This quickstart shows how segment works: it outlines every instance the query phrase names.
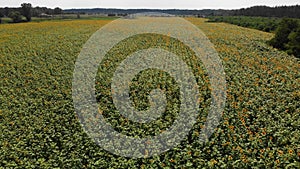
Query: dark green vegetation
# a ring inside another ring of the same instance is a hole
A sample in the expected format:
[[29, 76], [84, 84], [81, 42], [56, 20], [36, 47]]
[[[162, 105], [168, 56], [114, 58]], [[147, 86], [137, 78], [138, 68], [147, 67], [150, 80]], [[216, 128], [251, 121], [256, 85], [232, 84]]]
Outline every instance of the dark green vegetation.
[[244, 8], [236, 10], [231, 10], [227, 11], [221, 15], [240, 16], [254, 16], [259, 17], [257, 16], [264, 17], [277, 17], [281, 18], [285, 17], [290, 18], [300, 18], [300, 5], [295, 5], [293, 6], [278, 6], [274, 7], [262, 6], [255, 6], [248, 8]]
[[299, 20], [285, 19], [283, 19], [279, 24], [277, 29], [276, 30], [275, 37], [269, 41], [269, 44], [278, 49], [287, 51], [290, 54], [292, 54], [299, 58], [300, 58], [300, 24]]
[[26, 21], [29, 22], [31, 21], [32, 13], [32, 5], [29, 3], [25, 3], [21, 4], [22, 13], [24, 16], [25, 18], [26, 16]]
[[63, 13], [63, 10], [57, 7], [53, 9], [44, 7], [34, 7], [29, 3], [23, 3], [20, 8], [10, 8], [6, 7], [4, 8], [0, 8], [0, 24], [3, 23], [14, 23], [27, 22], [34, 21], [32, 22], [53, 21], [72, 20], [76, 19], [93, 20], [110, 20], [118, 18], [117, 16], [109, 17], [105, 16], [102, 14], [95, 14], [73, 13]]
[[[155, 45], [185, 56], [184, 61], [191, 66], [199, 84], [201, 97], [197, 124], [181, 144], [171, 150], [160, 155], [144, 159], [130, 159], [113, 155], [96, 145], [86, 134], [79, 123], [73, 108], [72, 93], [72, 80], [75, 61], [83, 45], [95, 31], [110, 21], [96, 20], [90, 21], [82, 20], [59, 22], [25, 23], [17, 24], [5, 24], [0, 26], [0, 168], [180, 168], [285, 168], [298, 168], [300, 159], [299, 102], [300, 97], [299, 60], [271, 47], [267, 46], [264, 42], [273, 38], [272, 34], [222, 23], [208, 23], [201, 19], [192, 18], [188, 19], [202, 30], [215, 46], [223, 63], [226, 74], [227, 86], [227, 102], [221, 123], [206, 144], [201, 144], [198, 140], [199, 133], [207, 115], [210, 102], [210, 95], [209, 82], [201, 62], [192, 59], [192, 53], [172, 39], [158, 36], [139, 36], [130, 38], [114, 47], [99, 68], [96, 85], [98, 100], [107, 121], [124, 134], [141, 136], [157, 134], [169, 126], [176, 117], [177, 107], [170, 104], [168, 111], [161, 119], [147, 126], [132, 123], [121, 119], [110, 103], [109, 78], [118, 61], [135, 49]], [[176, 86], [168, 75], [159, 71], [149, 70], [140, 74], [134, 78], [131, 88], [132, 98], [138, 108], [143, 109], [148, 106], [147, 95], [150, 89], [157, 88], [166, 89], [169, 104], [178, 101]], [[108, 80], [103, 82], [102, 77]], [[167, 89], [168, 84], [172, 90]]]
[[[0, 21], [2, 17], [8, 17], [12, 19], [11, 22], [15, 23], [24, 22], [30, 22], [33, 16], [34, 17], [46, 18], [52, 17], [52, 15], [61, 15], [63, 10], [57, 7], [53, 9], [44, 7], [32, 7], [32, 4], [28, 3], [22, 3], [20, 7], [14, 8], [10, 8], [6, 7], [4, 8], [0, 8]], [[21, 15], [23, 15], [22, 16], [17, 19], [14, 18], [16, 17], [11, 17], [16, 15], [16, 14]], [[3, 23], [10, 23], [7, 21], [5, 19]], [[22, 19], [23, 16], [25, 17], [25, 20]]]
[[283, 18], [276, 18], [260, 17], [256, 17], [238, 16], [213, 16], [209, 17], [209, 22], [223, 22], [232, 24], [245, 27], [256, 29], [267, 32], [274, 32], [278, 26], [282, 19]]
[[20, 12], [18, 11], [13, 11], [9, 13], [8, 17], [12, 19], [12, 22], [17, 23], [22, 21], [22, 16]]
[[281, 50], [287, 51], [287, 53], [295, 56], [299, 58], [300, 56], [300, 36], [299, 32], [300, 28], [300, 20], [298, 19], [276, 18], [254, 17], [236, 16], [217, 16], [213, 17], [210, 17], [209, 22], [223, 22], [232, 24], [245, 27], [256, 29], [267, 32], [275, 32], [275, 37], [267, 43], [274, 47]]
[[295, 5], [291, 6], [279, 6], [275, 7], [261, 6], [255, 6], [247, 8], [244, 8], [236, 10], [211, 9], [195, 10], [190, 10], [168, 9], [164, 9], [166, 10], [158, 9], [109, 9], [105, 8], [83, 9], [70, 9], [64, 10], [64, 12], [69, 13], [84, 13], [89, 14], [93, 13], [114, 14], [130, 14], [148, 12], [158, 12], [165, 13], [183, 16], [181, 15], [198, 16], [250, 16], [273, 17], [283, 17], [296, 18], [300, 18], [300, 6], [298, 5]]

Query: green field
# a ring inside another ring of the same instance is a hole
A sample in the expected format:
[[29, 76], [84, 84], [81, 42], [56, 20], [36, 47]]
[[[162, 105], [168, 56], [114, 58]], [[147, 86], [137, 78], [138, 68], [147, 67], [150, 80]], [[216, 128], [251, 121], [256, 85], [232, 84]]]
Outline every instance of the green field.
[[[116, 156], [104, 150], [95, 144], [82, 129], [74, 111], [72, 96], [72, 84], [74, 65], [82, 47], [92, 34], [103, 26], [109, 23], [111, 19], [52, 21], [0, 25], [0, 164], [0, 168], [252, 168], [300, 168], [300, 104], [300, 64], [299, 59], [268, 46], [265, 42], [273, 38], [273, 34], [223, 23], [208, 23], [206, 19], [194, 18], [186, 19], [191, 22], [204, 32], [214, 45], [221, 59], [226, 73], [227, 89], [227, 102], [220, 124], [206, 144], [201, 144], [198, 140], [199, 133], [205, 121], [211, 99], [209, 80], [201, 63], [193, 59], [192, 54], [174, 44], [169, 50], [190, 56], [188, 59], [200, 85], [201, 101], [200, 114], [197, 122], [190, 134], [175, 148], [158, 156], [142, 159], [133, 159]], [[106, 71], [117, 66], [112, 62], [119, 59], [118, 50], [127, 53], [125, 45], [132, 45], [137, 48], [145, 47], [143, 43], [134, 43], [142, 38], [166, 48], [165, 43], [171, 42], [163, 37], [148, 35], [136, 37], [116, 47], [116, 52], [106, 57], [106, 62], [100, 65], [98, 75], [96, 79], [96, 93], [100, 108], [107, 119], [117, 130], [130, 136], [137, 135], [141, 137], [157, 134], [168, 127], [176, 117], [176, 113], [168, 115], [164, 118], [151, 125], [141, 125], [129, 122], [119, 116], [111, 105], [109, 85], [110, 81], [101, 79], [110, 75]], [[172, 79], [162, 72], [150, 72], [148, 76], [141, 75], [135, 78], [131, 90], [138, 91], [136, 95], [132, 92], [133, 99], [139, 109], [143, 109], [149, 106], [146, 98], [147, 90], [155, 88], [158, 84], [156, 77], [160, 77], [166, 80], [160, 86], [165, 89], [170, 84], [171, 91], [176, 89]], [[177, 111], [176, 107], [172, 110], [172, 104], [179, 102], [176, 96], [170, 98], [170, 112]]]

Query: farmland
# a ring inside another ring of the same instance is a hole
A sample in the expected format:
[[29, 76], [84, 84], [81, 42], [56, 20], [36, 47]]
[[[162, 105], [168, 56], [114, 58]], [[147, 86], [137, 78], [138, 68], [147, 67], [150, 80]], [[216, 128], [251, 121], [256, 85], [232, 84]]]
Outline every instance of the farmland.
[[[246, 168], [252, 166], [260, 168], [281, 168], [288, 166], [295, 168], [300, 166], [300, 129], [299, 108], [300, 92], [300, 61], [294, 57], [268, 46], [265, 42], [273, 37], [273, 34], [223, 23], [209, 23], [199, 18], [187, 18], [191, 22], [204, 32], [214, 45], [221, 59], [226, 73], [227, 89], [227, 102], [220, 124], [206, 144], [199, 143], [198, 137], [208, 112], [210, 101], [209, 80], [201, 63], [196, 60], [191, 59], [193, 69], [197, 77], [197, 81], [201, 86], [201, 109], [198, 121], [188, 136], [175, 148], [158, 156], [142, 159], [132, 159], [118, 156], [111, 154], [95, 144], [82, 129], [74, 111], [72, 96], [72, 82], [74, 66], [82, 47], [92, 34], [111, 20], [82, 20], [70, 21], [11, 24], [0, 25], [0, 147], [0, 167], [31, 168], [94, 168], [201, 168], [205, 167], [218, 168]], [[111, 62], [119, 56], [112, 55], [100, 66], [96, 83], [97, 94], [104, 93], [104, 97], [97, 98], [105, 116], [117, 130], [131, 136], [137, 135], [140, 137], [157, 134], [171, 123], [176, 115], [148, 126], [141, 126], [127, 121], [119, 117], [110, 105], [109, 94], [109, 81], [101, 81], [102, 77], [110, 76], [103, 70], [116, 66]], [[151, 89], [158, 85], [154, 77], [160, 76], [164, 79], [168, 79], [167, 75], [162, 72], [153, 72], [148, 72], [153, 78], [153, 84], [148, 84], [144, 73], [135, 78], [135, 82], [132, 87], [132, 92], [136, 89], [147, 93], [149, 89], [143, 89], [142, 83]], [[145, 37], [136, 37], [119, 45], [119, 49], [124, 50], [122, 46], [144, 38], [161, 44], [170, 43], [170, 40], [152, 35], [145, 35]], [[132, 94], [136, 103], [139, 109], [147, 108], [147, 100], [143, 94]], [[171, 78], [160, 86], [172, 85], [171, 89], [177, 90]], [[172, 103], [179, 101], [176, 97], [170, 97]], [[180, 53], [185, 53], [181, 51], [173, 51]], [[170, 112], [174, 111], [170, 106]]]

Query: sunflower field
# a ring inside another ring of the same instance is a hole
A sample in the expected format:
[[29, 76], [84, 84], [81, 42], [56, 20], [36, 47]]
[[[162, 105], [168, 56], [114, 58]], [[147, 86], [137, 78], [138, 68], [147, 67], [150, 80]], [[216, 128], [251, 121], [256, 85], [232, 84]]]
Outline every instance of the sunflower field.
[[159, 88], [165, 92], [167, 100], [166, 112], [154, 122], [147, 124], [142, 124], [129, 121], [118, 113], [113, 105], [110, 87], [113, 72], [121, 61], [137, 49], [146, 49], [152, 47], [158, 47], [180, 55], [193, 71], [199, 86], [200, 98], [199, 116], [195, 125], [186, 138], [174, 148], [162, 154], [153, 157], [136, 159], [117, 156], [103, 149], [94, 142], [84, 131], [75, 112], [72, 97], [72, 80], [76, 60], [83, 46], [93, 33], [112, 20], [88, 20], [11, 24], [0, 24], [0, 168], [252, 168], [300, 168], [300, 63], [299, 59], [268, 46], [265, 42], [273, 38], [273, 34], [223, 23], [210, 23], [200, 18], [188, 18], [186, 19], [198, 27], [212, 42], [222, 61], [226, 76], [227, 86], [227, 97], [226, 104], [220, 123], [206, 144], [201, 143], [198, 138], [207, 116], [211, 102], [209, 78], [203, 64], [195, 58], [193, 52], [175, 39], [163, 35], [145, 34], [131, 37], [117, 44], [105, 57], [99, 68], [95, 84], [97, 100], [99, 104], [99, 111], [114, 128], [117, 132], [134, 137], [144, 137], [161, 133], [171, 125], [178, 115], [178, 107], [180, 103], [178, 86], [170, 75], [162, 71], [151, 69], [139, 73], [132, 81], [130, 88], [131, 99], [137, 110], [146, 110], [149, 106], [148, 96], [153, 89]]

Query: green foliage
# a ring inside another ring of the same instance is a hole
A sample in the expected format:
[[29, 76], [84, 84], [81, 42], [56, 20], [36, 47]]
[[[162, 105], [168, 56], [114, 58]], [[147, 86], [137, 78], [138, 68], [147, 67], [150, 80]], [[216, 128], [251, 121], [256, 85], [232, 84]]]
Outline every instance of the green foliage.
[[270, 45], [281, 50], [285, 50], [290, 54], [296, 55], [294, 56], [299, 57], [300, 40], [299, 35], [300, 24], [299, 23], [297, 20], [289, 19], [283, 19], [280, 23], [275, 33], [275, 37], [268, 42]]
[[30, 22], [31, 21], [32, 13], [32, 5], [29, 3], [23, 3], [22, 5], [21, 3], [22, 15], [25, 16], [27, 21]]
[[2, 22], [2, 17], [4, 17], [4, 15], [0, 10], [0, 25]]
[[287, 44], [287, 50], [288, 48], [287, 52], [290, 54], [294, 54], [296, 57], [300, 58], [300, 27], [297, 27], [299, 28], [289, 34], [288, 38], [289, 42]]
[[271, 32], [275, 31], [276, 27], [277, 27], [281, 20], [280, 18], [261, 17], [257, 17], [239, 16], [211, 16], [213, 17], [209, 17], [209, 22], [223, 22], [232, 24], [245, 27], [256, 29], [267, 32]]
[[272, 46], [278, 49], [282, 50], [287, 51], [288, 54], [293, 55], [299, 58], [299, 50], [300, 46], [299, 39], [299, 32], [298, 30], [300, 26], [299, 21], [300, 23], [300, 19], [276, 18], [257, 17], [237, 16], [213, 16], [215, 17], [210, 17], [208, 22], [223, 22], [232, 24], [245, 27], [256, 29], [263, 31], [269, 32], [273, 32], [275, 33], [275, 37], [268, 41], [267, 43]]
[[22, 21], [22, 16], [20, 12], [18, 11], [13, 11], [9, 13], [8, 17], [11, 18], [13, 23], [17, 23]]
[[291, 6], [278, 6], [274, 7], [262, 6], [255, 6], [244, 9], [246, 8], [244, 8], [237, 10], [233, 10], [227, 11], [227, 15], [228, 14], [232, 16], [252, 16], [271, 17], [277, 17], [284, 18], [282, 17], [295, 18], [300, 18], [300, 5], [295, 5]]
[[55, 9], [54, 7], [53, 14], [55, 14], [56, 15], [64, 13], [63, 12], [63, 10], [61, 8], [57, 7]]

